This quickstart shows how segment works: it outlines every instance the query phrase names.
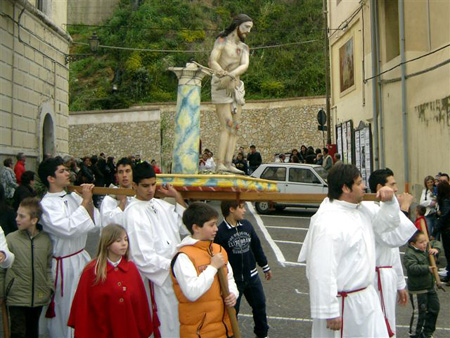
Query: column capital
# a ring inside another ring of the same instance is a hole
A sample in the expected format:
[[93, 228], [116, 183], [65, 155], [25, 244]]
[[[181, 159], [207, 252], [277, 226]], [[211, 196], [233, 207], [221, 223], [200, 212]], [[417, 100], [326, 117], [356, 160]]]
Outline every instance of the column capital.
[[208, 70], [204, 69], [193, 63], [187, 63], [185, 67], [169, 67], [168, 70], [173, 71], [176, 75], [179, 81], [178, 85], [193, 85], [201, 87], [201, 82], [203, 78], [207, 75], [212, 75]]

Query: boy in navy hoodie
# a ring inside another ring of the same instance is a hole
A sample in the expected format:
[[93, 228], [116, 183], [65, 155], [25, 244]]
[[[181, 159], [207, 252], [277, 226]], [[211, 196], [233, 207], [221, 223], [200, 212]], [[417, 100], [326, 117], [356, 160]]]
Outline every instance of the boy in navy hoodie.
[[252, 308], [254, 322], [255, 326], [254, 331], [257, 337], [266, 337], [268, 332], [269, 327], [267, 321], [265, 296], [261, 281], [256, 266], [256, 262], [262, 268], [267, 281], [273, 276], [264, 253], [259, 239], [253, 227], [250, 222], [244, 219], [244, 216], [246, 211], [244, 202], [235, 201], [223, 201], [221, 204], [221, 209], [224, 219], [220, 225], [214, 241], [222, 246], [227, 252], [229, 261], [232, 267], [235, 281], [239, 291], [239, 296], [236, 303], [236, 313], [239, 313], [240, 302], [243, 294]]

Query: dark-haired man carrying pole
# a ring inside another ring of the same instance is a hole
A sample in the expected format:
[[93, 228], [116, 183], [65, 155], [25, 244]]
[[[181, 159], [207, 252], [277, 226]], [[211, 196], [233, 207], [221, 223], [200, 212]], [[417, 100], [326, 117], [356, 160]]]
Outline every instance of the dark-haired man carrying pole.
[[391, 231], [399, 225], [399, 206], [391, 188], [383, 187], [376, 193], [381, 202], [379, 208], [362, 202], [365, 187], [358, 169], [353, 165], [345, 164], [331, 168], [328, 178], [329, 190], [328, 195], [311, 221], [310, 227], [298, 260], [307, 262], [307, 275], [310, 291], [311, 315], [313, 319], [312, 337], [388, 337], [388, 333], [378, 296], [373, 285], [375, 274], [375, 233], [382, 233]]
[[133, 167], [133, 188], [136, 192], [136, 196], [129, 204], [125, 210], [124, 218], [130, 246], [130, 257], [136, 265], [144, 280], [146, 287], [150, 286], [149, 293], [153, 311], [152, 315], [155, 337], [160, 322], [159, 330], [162, 337], [180, 337], [180, 327], [178, 319], [178, 304], [170, 275], [170, 263], [177, 250], [177, 246], [181, 241], [180, 235], [188, 235], [188, 231], [182, 222], [182, 215], [186, 206], [180, 194], [170, 185], [159, 188], [159, 193], [164, 196], [175, 198], [176, 202], [175, 206], [163, 200], [154, 198], [156, 190], [156, 175], [152, 166], [146, 162], [142, 162]]
[[48, 233], [53, 245], [53, 252], [52, 271], [55, 284], [54, 294], [46, 313], [49, 336], [58, 338], [73, 337], [73, 329], [67, 326], [71, 305], [80, 276], [85, 266], [92, 259], [85, 249], [88, 233], [93, 232], [100, 229], [101, 222], [99, 211], [94, 207], [92, 196], [93, 184], [82, 184], [81, 196], [76, 193], [66, 193], [65, 189], [70, 185], [70, 174], [60, 156], [43, 161], [39, 166], [38, 173], [42, 182], [48, 189], [41, 202], [43, 213], [41, 221], [44, 231]]
[[[399, 247], [407, 243], [409, 239], [413, 236], [417, 229], [407, 216], [411, 204], [414, 197], [406, 192], [397, 196], [400, 206], [401, 211], [399, 215], [400, 222], [395, 231], [376, 236], [376, 268], [375, 283], [390, 335], [394, 335], [396, 331], [396, 302], [402, 305], [406, 305], [408, 301], [408, 294], [400, 257]], [[389, 168], [376, 170], [369, 176], [369, 185], [372, 192], [376, 192], [384, 186], [390, 187], [396, 195], [398, 188], [394, 174]], [[363, 202], [368, 203], [377, 205], [377, 202]]]

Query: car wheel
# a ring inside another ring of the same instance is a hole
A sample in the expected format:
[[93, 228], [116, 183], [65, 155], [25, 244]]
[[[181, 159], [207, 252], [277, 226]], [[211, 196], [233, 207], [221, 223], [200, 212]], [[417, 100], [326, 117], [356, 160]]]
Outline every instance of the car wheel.
[[269, 214], [271, 210], [271, 207], [270, 202], [263, 201], [265, 202], [257, 202], [255, 203], [255, 207], [258, 213], [261, 214]]
[[281, 206], [277, 205], [278, 206], [275, 206], [276, 211], [280, 212], [284, 210], [286, 207], [285, 206]]

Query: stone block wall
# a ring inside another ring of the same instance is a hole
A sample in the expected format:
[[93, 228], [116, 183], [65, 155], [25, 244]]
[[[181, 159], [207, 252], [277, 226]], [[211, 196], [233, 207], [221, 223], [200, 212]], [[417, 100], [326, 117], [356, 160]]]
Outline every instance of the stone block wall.
[[[174, 128], [176, 109], [176, 103], [169, 103], [149, 106], [134, 107], [126, 110], [95, 112], [70, 112], [69, 145], [70, 154], [79, 157], [104, 152], [108, 155], [113, 155], [117, 159], [123, 156], [140, 154], [142, 158], [147, 160], [156, 159], [161, 165], [164, 172], [168, 172], [172, 159]], [[303, 144], [323, 148], [322, 132], [318, 131], [317, 113], [320, 108], [324, 108], [326, 98], [320, 97], [312, 97], [273, 101], [256, 101], [248, 102], [244, 107], [237, 147], [242, 146], [248, 151], [249, 146], [254, 144], [261, 153], [264, 163], [273, 161], [275, 153], [288, 152], [295, 148], [299, 148]], [[202, 144], [202, 149], [208, 148], [213, 152], [217, 152], [219, 128], [214, 105], [207, 103], [201, 105], [201, 121], [200, 132]]]
[[131, 155], [141, 155], [142, 159], [149, 160], [156, 158], [159, 162], [161, 145], [161, 134], [160, 115], [159, 110], [154, 109], [149, 111], [133, 110], [116, 110], [100, 112], [72, 112], [70, 118], [70, 126], [69, 131], [70, 135], [69, 152], [72, 156], [78, 157], [98, 155], [103, 151], [108, 156], [114, 156], [118, 160], [123, 157]]

